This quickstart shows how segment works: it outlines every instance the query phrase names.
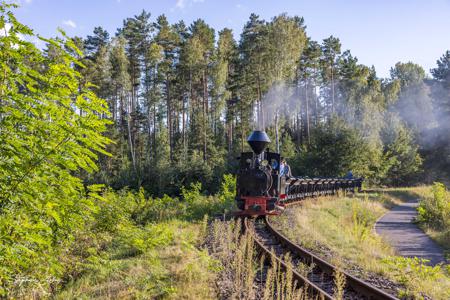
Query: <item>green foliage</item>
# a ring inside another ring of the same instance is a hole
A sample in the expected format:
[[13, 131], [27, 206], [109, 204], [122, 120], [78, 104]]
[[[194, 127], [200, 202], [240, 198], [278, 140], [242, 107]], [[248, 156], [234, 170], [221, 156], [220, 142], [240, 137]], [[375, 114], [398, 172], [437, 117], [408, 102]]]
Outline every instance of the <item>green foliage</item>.
[[314, 176], [344, 176], [350, 169], [355, 174], [366, 177], [372, 175], [367, 163], [373, 159], [372, 152], [367, 142], [363, 139], [358, 131], [348, 126], [341, 120], [337, 119], [326, 126], [316, 128], [313, 135], [313, 141], [310, 147], [304, 152], [300, 153], [297, 159], [295, 174]]
[[[73, 39], [85, 51], [81, 61], [88, 67], [80, 72], [85, 80], [94, 82], [97, 86], [93, 91], [107, 100], [113, 123], [108, 129], [108, 136], [117, 143], [109, 147], [114, 157], [101, 157], [101, 170], [93, 176], [82, 174], [88, 182], [101, 182], [119, 189], [128, 186], [136, 190], [143, 187], [150, 193], [161, 197], [165, 194], [179, 195], [182, 187], [200, 181], [205, 193], [217, 193], [219, 186], [219, 180], [224, 173], [235, 171], [237, 164], [233, 158], [248, 148], [245, 140], [257, 120], [263, 120], [265, 131], [274, 132], [274, 125], [269, 122], [267, 116], [270, 104], [264, 103], [265, 94], [275, 86], [281, 85], [295, 89], [295, 98], [282, 100], [289, 103], [280, 118], [280, 142], [282, 155], [289, 158], [295, 174], [314, 176], [340, 175], [352, 168], [355, 174], [364, 176], [372, 183], [379, 184], [400, 185], [415, 181], [447, 178], [449, 145], [445, 134], [448, 130], [449, 100], [448, 52], [438, 62], [438, 67], [433, 70], [434, 80], [425, 77], [424, 69], [413, 63], [398, 63], [392, 68], [390, 79], [378, 78], [374, 68], [363, 65], [349, 50], [343, 52], [339, 38], [331, 36], [320, 42], [312, 40], [307, 34], [303, 18], [281, 14], [267, 21], [252, 13], [237, 42], [229, 28], [218, 33], [201, 18], [187, 26], [181, 21], [171, 25], [163, 14], [152, 21], [149, 13], [144, 11], [139, 15], [125, 19], [118, 35], [111, 39], [104, 29], [97, 27], [91, 37]], [[354, 163], [348, 156], [319, 158], [322, 145], [326, 155], [339, 155], [346, 149], [355, 156]], [[59, 60], [59, 50], [50, 45], [47, 50], [48, 58]], [[345, 128], [344, 138], [337, 137], [335, 129], [340, 126]], [[326, 136], [336, 143], [348, 143], [341, 147], [328, 143], [321, 136]], [[432, 172], [421, 173], [422, 162]], [[358, 148], [357, 153], [348, 147]], [[345, 124], [337, 125], [336, 119]]]
[[402, 124], [399, 118], [394, 115], [388, 115], [387, 121], [382, 131], [382, 134], [385, 146], [384, 153], [384, 161], [383, 165], [385, 169], [385, 173], [383, 182], [393, 185], [398, 185], [410, 181], [413, 175], [417, 174], [422, 164], [422, 158], [418, 152], [418, 148], [413, 141], [410, 130]]
[[220, 200], [223, 204], [228, 204], [232, 203], [235, 199], [236, 191], [236, 177], [230, 174], [225, 174], [222, 181], [221, 188], [219, 192], [218, 196]]
[[[146, 225], [142, 227], [131, 224], [119, 226], [120, 230], [112, 235], [107, 235], [107, 241], [102, 244], [91, 263], [83, 265], [83, 275], [70, 278], [66, 284], [52, 294], [52, 298], [61, 299], [83, 299], [102, 298], [115, 299], [127, 297], [140, 299], [165, 297], [172, 298], [186, 298], [186, 295], [200, 299], [210, 298], [211, 290], [210, 283], [217, 271], [217, 261], [211, 258], [206, 251], [197, 248], [199, 233], [199, 226], [191, 223], [172, 220], [172, 221]], [[99, 235], [93, 237], [98, 239]]]
[[[233, 175], [225, 174], [220, 185], [220, 191], [215, 195], [211, 196], [203, 195], [201, 191], [203, 185], [199, 182], [193, 183], [188, 187], [181, 187], [181, 198], [165, 196], [161, 197], [145, 197], [142, 188], [138, 193], [124, 189], [117, 193], [110, 191], [106, 192], [103, 197], [112, 201], [112, 208], [106, 203], [107, 209], [102, 212], [102, 216], [98, 216], [98, 222], [114, 223], [120, 216], [111, 213], [116, 207], [120, 208], [122, 212], [126, 212], [126, 219], [130, 218], [138, 224], [144, 225], [148, 223], [165, 221], [177, 219], [192, 220], [201, 220], [206, 215], [210, 215], [230, 210], [234, 208], [234, 198], [236, 191], [236, 181]], [[103, 221], [104, 216], [108, 219]], [[120, 205], [117, 201], [121, 201]]]
[[[78, 69], [82, 67], [77, 58], [81, 53], [62, 31], [62, 39], [47, 40], [40, 38], [56, 49], [57, 59], [46, 56], [31, 43], [25, 40], [35, 37], [32, 30], [18, 22], [11, 11], [12, 6], [0, 2], [0, 26], [6, 34], [0, 36], [0, 141], [0, 191], [0, 295], [7, 296], [21, 275], [25, 280], [45, 289], [50, 281], [41, 275], [59, 277], [64, 271], [58, 258], [59, 253], [72, 243], [74, 234], [78, 230], [83, 229], [97, 209], [96, 203], [102, 198], [98, 196], [98, 185], [86, 189], [81, 180], [73, 175], [80, 171], [91, 172], [97, 170], [96, 161], [99, 153], [109, 155], [104, 149], [110, 140], [102, 135], [109, 121], [103, 117], [109, 113], [105, 101], [97, 97], [91, 90], [92, 85], [83, 81]], [[10, 24], [11, 28], [6, 30], [5, 24]]]
[[234, 208], [234, 196], [236, 192], [235, 178], [234, 176], [225, 174], [223, 178], [220, 190], [218, 194], [214, 196], [205, 196], [201, 195], [201, 184], [199, 183], [191, 184], [189, 189], [182, 188], [182, 197], [186, 204], [187, 217], [194, 219], [201, 219], [205, 214], [210, 215], [230, 210]]
[[443, 276], [441, 270], [441, 266], [429, 266], [425, 264], [429, 261], [428, 260], [415, 257], [413, 258], [396, 256], [392, 257], [388, 257], [381, 260], [381, 262], [393, 270], [396, 270], [399, 282], [404, 283], [408, 281], [433, 280], [437, 280]]
[[361, 241], [365, 240], [369, 235], [376, 218], [375, 214], [366, 209], [365, 205], [362, 205], [358, 203], [352, 203], [352, 213], [353, 231], [353, 235]]
[[424, 197], [420, 201], [418, 209], [418, 221], [423, 223], [427, 226], [434, 229], [439, 230], [445, 230], [449, 231], [449, 237], [450, 235], [450, 197], [448, 192], [443, 184], [438, 182], [433, 185], [432, 190], [432, 195]]
[[[293, 86], [296, 90], [295, 103], [290, 103], [285, 116], [280, 116], [280, 142], [282, 155], [288, 158], [295, 175], [320, 176], [341, 176], [352, 170], [355, 175], [367, 177], [371, 183], [404, 184], [417, 178], [423, 160], [426, 167], [434, 169], [427, 178], [446, 178], [449, 148], [445, 133], [448, 128], [449, 53], [444, 54], [433, 71], [434, 80], [426, 79], [423, 68], [412, 63], [397, 63], [388, 80], [378, 78], [374, 69], [363, 65], [348, 51], [341, 53], [340, 39], [331, 36], [318, 43], [307, 36], [303, 18], [282, 14], [267, 21], [252, 13], [237, 43], [230, 29], [219, 31], [217, 44], [215, 30], [199, 18], [188, 27], [182, 22], [170, 24], [164, 14], [152, 22], [147, 12], [126, 19], [114, 39], [101, 27], [95, 28], [92, 37], [68, 39], [62, 31], [60, 38], [49, 40], [35, 36], [32, 30], [16, 20], [12, 11], [15, 6], [0, 0], [0, 193], [0, 296], [19, 297], [24, 289], [43, 291], [78, 277], [87, 270], [109, 273], [101, 265], [110, 262], [105, 252], [120, 260], [148, 255], [156, 249], [174, 245], [176, 232], [163, 224], [177, 219], [198, 221], [205, 215], [228, 211], [234, 207], [235, 177], [226, 174], [236, 169], [238, 152], [249, 149], [244, 140], [253, 126], [252, 121], [264, 115], [263, 95], [275, 85]], [[448, 228], [448, 206], [441, 186], [436, 186], [433, 197], [423, 200], [419, 208], [419, 220], [433, 228]], [[165, 270], [150, 276], [155, 284], [142, 283], [142, 291], [150, 290], [152, 295], [165, 296], [175, 293]], [[364, 241], [371, 218], [353, 206], [352, 224], [355, 235]], [[38, 38], [48, 44], [42, 52], [28, 41]], [[195, 264], [190, 264], [185, 276], [196, 274]], [[121, 191], [117, 192], [99, 185], [88, 185], [101, 182]], [[274, 126], [267, 123], [265, 130], [274, 134]], [[437, 138], [429, 143], [425, 138], [430, 133]], [[391, 113], [392, 108], [399, 110], [399, 115]], [[434, 121], [431, 112], [440, 118]]]
[[[117, 268], [116, 263], [126, 269], [125, 260], [134, 259], [141, 261], [141, 256], [147, 257], [157, 264], [166, 264], [159, 258], [155, 260], [153, 253], [177, 243], [180, 238], [178, 229], [181, 220], [190, 220], [199, 221], [206, 215], [211, 215], [228, 210], [234, 205], [235, 179], [232, 175], [225, 175], [219, 193], [214, 196], [205, 196], [201, 194], [201, 184], [197, 183], [182, 189], [182, 199], [172, 198], [166, 195], [160, 198], [147, 197], [142, 189], [136, 192], [125, 189], [118, 192], [108, 189], [103, 190], [101, 198], [96, 194], [91, 200], [94, 208], [89, 217], [73, 231], [70, 239], [59, 238], [58, 243], [49, 245], [45, 248], [47, 253], [32, 254], [34, 264], [26, 269], [18, 269], [29, 261], [18, 251], [17, 246], [2, 244], [2, 252], [12, 256], [2, 256], [3, 261], [14, 262], [18, 265], [2, 264], [2, 285], [8, 295], [13, 296], [39, 290], [39, 295], [47, 295], [50, 288], [47, 284], [53, 284], [53, 292], [62, 289], [67, 281], [72, 282], [83, 279], [86, 274], [96, 274], [97, 281], [118, 277], [111, 274], [112, 269]], [[164, 291], [170, 294], [177, 290], [166, 289], [173, 285], [167, 276], [168, 270], [163, 271], [160, 275], [152, 273], [151, 278], [160, 282], [162, 286], [157, 285], [151, 288], [153, 293]], [[205, 235], [198, 232], [182, 236], [182, 245], [190, 253], [196, 252], [195, 247]], [[193, 268], [208, 266], [212, 270], [217, 268], [207, 255], [196, 253], [203, 262], [198, 266], [193, 265], [184, 271], [188, 274], [195, 274], [199, 270]], [[34, 242], [47, 243], [44, 235], [33, 234]], [[20, 231], [30, 236], [28, 224], [22, 220]], [[17, 274], [8, 277], [4, 276], [15, 265]], [[22, 279], [30, 283], [26, 285], [19, 285]], [[98, 193], [100, 187], [93, 187], [92, 192]], [[6, 218], [0, 222], [11, 222], [11, 218]], [[141, 284], [137, 284], [133, 287], [138, 288]], [[141, 267], [147, 266], [143, 262]], [[153, 269], [153, 265], [147, 267]]]

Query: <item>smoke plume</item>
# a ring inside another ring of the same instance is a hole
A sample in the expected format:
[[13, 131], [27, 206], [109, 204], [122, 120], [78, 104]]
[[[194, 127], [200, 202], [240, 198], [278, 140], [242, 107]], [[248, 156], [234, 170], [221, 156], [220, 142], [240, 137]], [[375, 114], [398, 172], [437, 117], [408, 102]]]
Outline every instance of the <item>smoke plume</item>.
[[282, 82], [273, 85], [269, 90], [263, 97], [260, 106], [257, 121], [257, 127], [259, 130], [263, 130], [268, 127], [274, 125], [276, 118], [286, 114], [290, 111], [296, 111], [293, 109], [300, 105], [299, 89], [291, 85]]

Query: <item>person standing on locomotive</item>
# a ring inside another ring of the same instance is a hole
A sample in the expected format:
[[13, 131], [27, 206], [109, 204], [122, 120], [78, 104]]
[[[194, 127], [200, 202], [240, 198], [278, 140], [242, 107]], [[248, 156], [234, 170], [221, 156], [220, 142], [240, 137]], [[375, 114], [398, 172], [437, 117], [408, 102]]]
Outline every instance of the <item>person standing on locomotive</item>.
[[280, 163], [279, 172], [280, 177], [285, 175], [285, 162], [284, 158], [282, 158]]
[[284, 158], [282, 158], [282, 161], [280, 165], [280, 176], [284, 176], [291, 177], [292, 175], [290, 166], [289, 166]]

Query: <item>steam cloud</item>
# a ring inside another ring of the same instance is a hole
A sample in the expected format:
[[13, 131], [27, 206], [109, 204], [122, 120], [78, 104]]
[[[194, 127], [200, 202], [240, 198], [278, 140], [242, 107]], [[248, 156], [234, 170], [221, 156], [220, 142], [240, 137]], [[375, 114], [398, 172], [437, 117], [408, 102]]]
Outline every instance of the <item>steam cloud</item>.
[[266, 94], [262, 97], [262, 114], [259, 114], [257, 120], [257, 128], [260, 130], [264, 130], [265, 128], [274, 124], [276, 119], [276, 116], [285, 115], [290, 111], [294, 111], [294, 108], [299, 106], [301, 101], [300, 97], [300, 93], [298, 88], [291, 85], [282, 82], [273, 85]]
[[[432, 148], [446, 140], [450, 140], [450, 113], [449, 108], [442, 99], [446, 99], [448, 92], [439, 85], [416, 86], [408, 87], [402, 91], [397, 100], [387, 108], [386, 112], [380, 111], [374, 103], [365, 108], [370, 110], [370, 118], [368, 127], [360, 125], [355, 119], [355, 107], [348, 103], [346, 99], [342, 99], [342, 94], [338, 92], [342, 87], [339, 82], [335, 82], [336, 94], [336, 110], [340, 118], [346, 121], [347, 124], [356, 128], [362, 131], [363, 135], [370, 139], [376, 138], [379, 133], [380, 126], [386, 122], [385, 113], [394, 113], [414, 131], [420, 134], [417, 141], [425, 149]], [[258, 130], [262, 130], [275, 124], [276, 117], [288, 116], [299, 111], [300, 106], [305, 104], [305, 92], [304, 88], [282, 82], [273, 85], [266, 94], [262, 97], [261, 106], [255, 108], [255, 116], [256, 114], [255, 126]], [[321, 97], [318, 95], [308, 95], [311, 97]], [[311, 94], [311, 89], [307, 91]]]

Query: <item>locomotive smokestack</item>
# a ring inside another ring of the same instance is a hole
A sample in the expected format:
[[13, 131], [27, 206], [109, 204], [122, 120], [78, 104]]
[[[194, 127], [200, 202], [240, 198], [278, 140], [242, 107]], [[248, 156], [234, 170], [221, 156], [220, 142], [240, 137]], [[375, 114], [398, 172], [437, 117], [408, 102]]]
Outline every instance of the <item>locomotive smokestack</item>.
[[265, 131], [261, 131], [257, 130], [252, 132], [250, 136], [248, 137], [247, 141], [254, 153], [258, 155], [261, 154], [266, 147], [270, 142], [270, 140], [268, 136]]

